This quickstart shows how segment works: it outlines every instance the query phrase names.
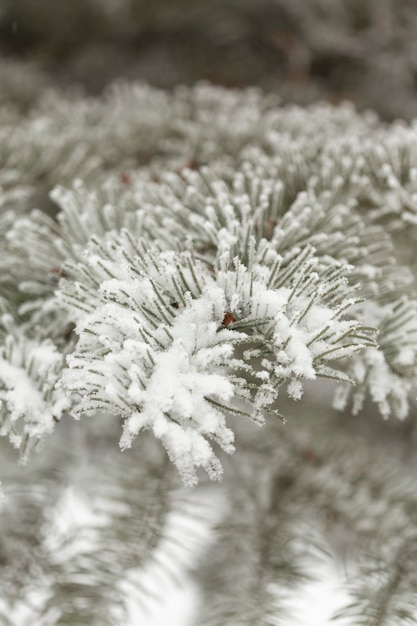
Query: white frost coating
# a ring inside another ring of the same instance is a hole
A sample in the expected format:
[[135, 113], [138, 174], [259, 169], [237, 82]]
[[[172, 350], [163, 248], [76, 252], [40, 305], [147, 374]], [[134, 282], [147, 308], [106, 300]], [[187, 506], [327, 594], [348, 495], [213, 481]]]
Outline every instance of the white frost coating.
[[399, 419], [403, 419], [407, 416], [408, 410], [408, 396], [412, 386], [412, 381], [401, 377], [392, 372], [382, 353], [374, 348], [371, 348], [363, 354], [364, 361], [368, 367], [368, 386], [372, 399], [378, 404], [381, 414], [387, 419], [391, 413], [391, 406], [393, 411]]
[[[1, 392], [1, 396], [2, 407], [8, 410], [10, 414], [9, 418], [12, 423], [17, 421], [20, 418], [30, 417], [39, 428], [42, 422], [44, 413], [44, 403], [41, 395], [38, 389], [33, 386], [33, 382], [21, 367], [15, 366], [2, 359], [0, 362], [0, 378], [4, 388]], [[51, 418], [48, 425], [42, 423], [42, 429], [51, 430], [53, 422]], [[21, 440], [20, 436], [14, 440], [18, 446]], [[3, 435], [8, 432], [2, 432]]]
[[227, 453], [233, 452], [233, 433], [226, 427], [223, 413], [208, 403], [206, 398], [210, 397], [227, 404], [235, 395], [234, 385], [220, 371], [216, 373], [216, 368], [229, 359], [233, 352], [232, 344], [217, 345], [220, 339], [216, 325], [210, 320], [212, 299], [208, 295], [192, 303], [190, 307], [177, 317], [171, 331], [174, 340], [167, 350], [156, 354], [153, 371], [144, 390], [134, 389], [132, 400], [140, 402], [141, 413], [127, 420], [122, 441], [122, 447], [130, 446], [133, 437], [143, 428], [151, 428], [156, 436], [162, 440], [171, 458], [187, 483], [194, 483], [193, 467], [203, 467], [214, 477], [218, 477], [220, 469], [211, 447], [205, 439], [204, 434], [213, 437]]
[[[214, 440], [228, 453], [233, 452], [233, 432], [226, 427], [224, 413], [209, 402], [207, 397], [227, 405], [236, 394], [235, 385], [225, 374], [228, 363], [233, 354], [233, 345], [224, 339], [233, 338], [228, 330], [218, 331], [219, 322], [213, 320], [213, 308], [224, 309], [224, 296], [220, 289], [212, 286], [200, 299], [191, 301], [189, 306], [177, 316], [169, 330], [172, 339], [164, 351], [141, 340], [138, 330], [139, 313], [113, 303], [94, 313], [85, 322], [92, 327], [100, 325], [99, 342], [113, 349], [90, 368], [98, 373], [93, 381], [101, 385], [104, 378], [106, 382], [100, 393], [100, 397], [116, 407], [127, 417], [121, 442], [123, 448], [130, 446], [134, 437], [143, 429], [151, 429], [163, 443], [186, 483], [196, 483], [195, 469], [203, 466], [213, 479], [221, 476], [221, 466], [205, 436]], [[76, 390], [81, 385], [85, 370], [82, 369], [90, 359], [89, 353], [79, 354], [67, 358], [70, 368], [64, 376], [64, 383], [71, 390]], [[92, 348], [93, 336], [81, 333], [80, 346], [83, 350]], [[122, 371], [125, 377], [122, 385], [119, 375]], [[82, 408], [88, 408], [88, 400], [82, 403]], [[161, 338], [165, 335], [159, 330]], [[235, 333], [234, 340], [240, 335]]]
[[[313, 260], [310, 255], [303, 270], [293, 275], [296, 286], [305, 279], [318, 286], [308, 291], [287, 286], [270, 287], [271, 269], [256, 263], [251, 270], [236, 259], [232, 263], [227, 249], [221, 256], [221, 269], [211, 272], [194, 261], [195, 269], [190, 268], [191, 259], [188, 253], [138, 251], [136, 258], [137, 268], [128, 266], [119, 250], [128, 250], [130, 244], [122, 236], [109, 244], [111, 253], [92, 247], [91, 257], [86, 256], [87, 268], [76, 273], [83, 276], [87, 271], [101, 277], [100, 288], [62, 283], [61, 300], [71, 309], [78, 306], [71, 294], [84, 288], [85, 303], [90, 303], [88, 313], [77, 308], [79, 340], [75, 352], [67, 357], [68, 368], [63, 377], [63, 385], [75, 396], [74, 416], [102, 409], [125, 417], [125, 424], [120, 446], [127, 448], [142, 429], [149, 429], [161, 440], [186, 484], [196, 484], [196, 469], [204, 468], [212, 478], [219, 478], [222, 470], [211, 444], [212, 440], [228, 453], [233, 452], [233, 432], [226, 426], [225, 415], [228, 411], [239, 413], [244, 405], [254, 421], [262, 424], [264, 412], [275, 402], [280, 384], [289, 383], [288, 393], [295, 401], [302, 396], [302, 379], [315, 379], [335, 354], [338, 359], [351, 354], [352, 348], [339, 341], [357, 328], [358, 322], [339, 319], [337, 308], [320, 301], [320, 277], [311, 271]], [[240, 373], [246, 370], [259, 382], [253, 390]], [[235, 345], [244, 342], [241, 358], [236, 358]], [[327, 367], [326, 372], [337, 376], [337, 372]]]
[[383, 417], [387, 418], [391, 415], [403, 420], [407, 415], [409, 410], [409, 396], [417, 374], [417, 302], [403, 298], [385, 306], [376, 307], [374, 303], [366, 303], [363, 307], [367, 320], [374, 326], [380, 328], [380, 333], [378, 337], [379, 349], [369, 348], [360, 354], [353, 357], [349, 366], [349, 374], [356, 382], [352, 395], [348, 388], [338, 388], [334, 402], [335, 408], [343, 410], [347, 405], [350, 394], [353, 398], [353, 412], [358, 413], [362, 408], [367, 392], [377, 405]]
[[[414, 382], [393, 372], [385, 358], [383, 353], [375, 348], [369, 348], [361, 354], [352, 358], [349, 372], [358, 384], [354, 389], [352, 413], [356, 414], [360, 412], [363, 406], [367, 389], [373, 401], [377, 404], [381, 414], [386, 420], [392, 413], [399, 419], [405, 419], [409, 409], [409, 402], [408, 398]], [[334, 407], [339, 410], [343, 410], [346, 406], [351, 392], [348, 388], [339, 387], [337, 391], [334, 402]]]
[[287, 392], [289, 397], [295, 400], [297, 400], [301, 398], [303, 393], [303, 386], [300, 380], [294, 379], [289, 384], [287, 388]]
[[18, 341], [9, 335], [5, 346], [0, 355], [0, 413], [1, 421], [0, 435], [7, 435], [16, 447], [20, 447], [25, 436], [34, 439], [38, 439], [52, 432], [55, 420], [59, 420], [62, 415], [69, 407], [69, 401], [64, 391], [55, 389], [56, 384], [63, 365], [63, 360], [62, 356], [51, 342], [46, 341], [40, 344], [27, 340]]

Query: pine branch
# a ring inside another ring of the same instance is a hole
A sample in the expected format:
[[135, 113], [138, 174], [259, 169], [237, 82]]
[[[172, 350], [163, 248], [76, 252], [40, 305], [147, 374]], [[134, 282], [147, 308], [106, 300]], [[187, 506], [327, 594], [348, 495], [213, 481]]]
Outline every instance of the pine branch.
[[[17, 476], [9, 475], [6, 491], [7, 502], [2, 514], [2, 535], [8, 539], [2, 546], [2, 591], [0, 599], [0, 614], [12, 624], [23, 624], [22, 608], [26, 609], [27, 623], [113, 625], [135, 620], [150, 614], [169, 588], [179, 583], [207, 543], [211, 524], [217, 517], [210, 511], [214, 499], [180, 490], [169, 469], [149, 442], [138, 449], [122, 456], [110, 453], [103, 441], [96, 437], [97, 453], [92, 460], [90, 451], [82, 437], [76, 437], [73, 429], [63, 436], [74, 444], [73, 450], [58, 441], [47, 464], [35, 465], [25, 486], [21, 485], [22, 472]], [[42, 477], [43, 488], [35, 488]]]
[[[140, 430], [150, 428], [162, 442], [185, 480], [191, 484], [195, 483], [194, 467], [203, 466], [213, 479], [220, 477], [221, 467], [205, 437], [213, 438], [227, 452], [233, 452], [233, 432], [226, 427], [224, 413], [219, 407], [226, 404], [231, 414], [241, 401], [250, 406], [254, 421], [258, 421], [262, 411], [274, 402], [280, 385], [293, 381], [289, 393], [297, 399], [302, 395], [302, 378], [315, 379], [323, 367], [337, 379], [337, 370], [328, 368], [335, 360], [347, 357], [372, 342], [372, 336], [350, 340], [362, 327], [357, 321], [341, 319], [351, 304], [342, 266], [333, 267], [321, 276], [310, 271], [316, 262], [309, 248], [271, 282], [272, 271], [257, 265], [248, 268], [238, 261], [230, 265], [230, 253], [222, 254], [214, 275], [188, 253], [157, 252], [142, 242], [135, 244], [126, 232], [102, 244], [93, 238], [85, 264], [69, 266], [70, 274], [85, 279], [74, 283], [68, 280], [61, 283], [61, 302], [78, 319], [77, 332], [80, 338], [74, 353], [68, 356], [69, 368], [63, 379], [66, 390], [79, 398], [73, 412], [77, 415], [103, 408], [126, 419], [121, 446], [129, 446]], [[238, 371], [247, 371], [257, 386], [252, 393]], [[245, 348], [239, 356], [235, 347], [244, 344]], [[233, 328], [234, 321], [240, 322], [239, 331]]]
[[[146, 605], [159, 577], [167, 581], [169, 572], [180, 576], [188, 567], [185, 538], [171, 515], [191, 507], [190, 518], [201, 517], [172, 478], [170, 466], [152, 441], [159, 438], [186, 485], [196, 485], [201, 468], [218, 480], [238, 437], [237, 452], [226, 486], [230, 507], [210, 563], [203, 624], [282, 624], [286, 602], [306, 571], [304, 556], [313, 548], [304, 521], [315, 538], [337, 521], [355, 537], [359, 548], [368, 545], [352, 586], [356, 610], [368, 626], [409, 620], [416, 586], [411, 556], [415, 556], [415, 498], [405, 487], [404, 477], [385, 474], [386, 453], [369, 462], [369, 449], [348, 436], [338, 445], [335, 424], [306, 447], [314, 428], [301, 425], [301, 414], [325, 388], [312, 385], [309, 404], [300, 405], [292, 425], [273, 437], [267, 429], [260, 445], [253, 430], [244, 442], [245, 422], [281, 426], [294, 401], [302, 398], [305, 383], [322, 378], [341, 382], [335, 404], [345, 409], [352, 384], [354, 414], [369, 394], [384, 416], [406, 417], [416, 378], [416, 304], [410, 268], [400, 265], [399, 235], [409, 248], [414, 234], [415, 130], [381, 126], [376, 118], [358, 114], [350, 106], [285, 107], [256, 91], [233, 92], [202, 85], [167, 93], [139, 85], [117, 85], [98, 99], [68, 98], [57, 92], [45, 96], [27, 118], [0, 110], [0, 234], [2, 249], [0, 256], [0, 411], [2, 433], [23, 449], [52, 433], [55, 421], [68, 428], [67, 411], [84, 420], [87, 430], [97, 417], [106, 440], [92, 463], [81, 464], [76, 444], [64, 474], [89, 520], [60, 531], [57, 519], [71, 500], [71, 490], [61, 491], [58, 478], [51, 479], [51, 490], [35, 487], [45, 474], [35, 474], [2, 521], [21, 552], [15, 562], [6, 544], [2, 611], [16, 621], [23, 606], [33, 622], [101, 624], [126, 623], [131, 617], [127, 595], [136, 587], [138, 604]], [[124, 455], [110, 452], [122, 420]], [[44, 211], [27, 212], [38, 199]], [[89, 451], [99, 435], [92, 429]], [[184, 559], [170, 548], [179, 544]], [[79, 462], [77, 481], [70, 475]], [[50, 205], [44, 200], [54, 185]], [[77, 175], [84, 180], [67, 187]], [[91, 472], [87, 486], [79, 484]]]
[[259, 464], [250, 463], [235, 479], [229, 495], [231, 510], [218, 530], [219, 540], [202, 576], [205, 593], [198, 622], [208, 626], [224, 623], [232, 624], [272, 626], [288, 623], [291, 613], [289, 606], [292, 595], [306, 578], [305, 563], [308, 554], [315, 551], [302, 530], [294, 521], [297, 517], [296, 492], [291, 462], [286, 458], [287, 464], [275, 465], [274, 470], [262, 469]]
[[27, 338], [21, 328], [15, 326], [9, 315], [3, 315], [2, 320], [5, 333], [4, 343], [0, 351], [0, 408], [1, 424], [0, 435], [9, 437], [14, 446], [20, 449], [22, 457], [25, 458], [30, 447], [37, 443], [40, 439], [52, 432], [55, 424], [69, 408], [69, 401], [65, 394], [55, 388], [63, 367], [63, 357], [50, 340], [38, 341]]

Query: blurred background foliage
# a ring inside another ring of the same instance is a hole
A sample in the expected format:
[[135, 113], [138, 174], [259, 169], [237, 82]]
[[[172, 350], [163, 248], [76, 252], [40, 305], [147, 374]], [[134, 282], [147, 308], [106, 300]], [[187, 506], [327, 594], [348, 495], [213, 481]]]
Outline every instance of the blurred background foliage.
[[415, 0], [253, 0], [72, 0], [66, 3], [49, 0], [2, 0], [0, 7], [0, 50], [3, 55], [12, 56], [36, 64], [45, 77], [60, 85], [79, 84], [89, 93], [97, 94], [114, 78], [142, 79], [161, 87], [195, 83], [200, 80], [237, 88], [254, 85], [280, 93], [285, 101], [305, 103], [322, 98], [334, 102], [349, 99], [360, 108], [374, 108], [384, 119], [409, 118], [416, 116], [417, 64], [417, 14]]

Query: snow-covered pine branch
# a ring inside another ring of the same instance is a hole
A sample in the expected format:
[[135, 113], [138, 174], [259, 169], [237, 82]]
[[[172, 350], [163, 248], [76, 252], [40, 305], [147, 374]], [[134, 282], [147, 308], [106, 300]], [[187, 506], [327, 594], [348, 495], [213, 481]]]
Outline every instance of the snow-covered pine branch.
[[[220, 477], [221, 467], [208, 439], [212, 439], [228, 452], [233, 451], [233, 433], [224, 421], [229, 413], [248, 415], [256, 422], [263, 420], [264, 409], [279, 413], [278, 389], [285, 383], [292, 399], [302, 396], [302, 380], [324, 376], [345, 382], [335, 401], [340, 408], [347, 404], [347, 384], [358, 384], [354, 410], [359, 409], [368, 390], [385, 416], [392, 410], [402, 418], [407, 412], [407, 398], [415, 377], [415, 340], [413, 323], [401, 324], [402, 354], [388, 321], [401, 306], [412, 312], [415, 305], [409, 296], [412, 274], [395, 261], [395, 247], [377, 212], [376, 197], [385, 198], [385, 174], [376, 175], [373, 141], [377, 138], [389, 146], [395, 129], [381, 129], [373, 117], [361, 117], [350, 108], [312, 107], [308, 114], [296, 107], [278, 108], [275, 98], [263, 98], [256, 90], [240, 94], [202, 86], [190, 90], [178, 89], [172, 96], [141, 86], [123, 87], [87, 107], [84, 101], [64, 101], [58, 94], [47, 96], [40, 111], [42, 121], [28, 120], [28, 163], [39, 151], [38, 125], [48, 135], [73, 114], [80, 123], [51, 136], [51, 150], [72, 150], [74, 131], [85, 156], [100, 147], [101, 158], [132, 160], [136, 140], [147, 154], [148, 165], [137, 174], [120, 172], [119, 165], [105, 181], [101, 171], [70, 188], [56, 187], [50, 197], [59, 209], [56, 219], [36, 210], [13, 221], [5, 212], [3, 252], [0, 256], [2, 293], [11, 304], [16, 321], [30, 340], [50, 341], [69, 366], [57, 375], [59, 393], [66, 391], [74, 414], [106, 409], [125, 418], [123, 447], [143, 428], [150, 428], [161, 439], [187, 482], [195, 482], [195, 467], [204, 466], [213, 477]], [[411, 160], [412, 129], [400, 134]], [[13, 134], [7, 134], [4, 150], [20, 151]], [[373, 206], [368, 215], [362, 208], [366, 201]], [[115, 120], [113, 107], [124, 113]], [[21, 188], [36, 181], [22, 179]], [[142, 115], [132, 113], [139, 104]], [[66, 178], [58, 172], [55, 181]]]
[[316, 270], [317, 260], [308, 247], [283, 269], [279, 255], [268, 265], [255, 262], [255, 242], [249, 240], [248, 266], [223, 249], [213, 267], [196, 261], [190, 252], [179, 253], [149, 249], [142, 241], [137, 242], [126, 232], [108, 239], [105, 246], [93, 238], [86, 252], [84, 264], [68, 265], [68, 273], [80, 279], [61, 281], [59, 292], [63, 305], [69, 307], [79, 338], [75, 351], [68, 358], [69, 369], [63, 376], [64, 387], [80, 397], [75, 402], [75, 414], [106, 409], [126, 418], [122, 446], [131, 445], [132, 438], [143, 428], [150, 428], [163, 442], [187, 483], [195, 483], [194, 468], [204, 467], [214, 479], [220, 476], [221, 468], [206, 437], [215, 441], [227, 452], [233, 452], [233, 433], [225, 426], [225, 413], [243, 414], [255, 421], [263, 421], [263, 411], [275, 403], [280, 385], [287, 383], [289, 396], [298, 399], [302, 394], [302, 380], [324, 376], [347, 381], [345, 374], [330, 366], [335, 362], [373, 344], [372, 337], [359, 321], [346, 319], [345, 315], [355, 301], [344, 277], [344, 266], [334, 265], [319, 274]]
[[[293, 584], [303, 579], [306, 543], [301, 518], [344, 523], [362, 544], [374, 532], [367, 568], [361, 566], [352, 592], [364, 613], [387, 625], [414, 588], [415, 578], [409, 558], [398, 571], [406, 545], [415, 554], [415, 536], [405, 531], [415, 523], [414, 498], [404, 487], [404, 475], [377, 481], [384, 454], [362, 479], [355, 471], [368, 465], [369, 449], [346, 437], [336, 446], [335, 415], [313, 434], [311, 404], [328, 388], [317, 380], [325, 377], [336, 388], [335, 405], [346, 412], [352, 395], [352, 414], [361, 410], [369, 396], [384, 416], [407, 417], [416, 391], [417, 335], [413, 267], [417, 154], [416, 128], [381, 124], [374, 114], [359, 114], [349, 105], [284, 106], [257, 90], [231, 91], [202, 85], [165, 92], [142, 85], [117, 84], [99, 99], [38, 92], [30, 115], [0, 108], [0, 340], [0, 431], [23, 451], [57, 429], [56, 437], [84, 431], [88, 443], [75, 440], [65, 477], [89, 515], [81, 526], [61, 533], [55, 520], [73, 492], [61, 494], [55, 471], [67, 457], [51, 458], [47, 471], [36, 465], [29, 493], [21, 496], [34, 529], [31, 536], [21, 514], [2, 519], [10, 536], [28, 535], [36, 547], [28, 558], [31, 567], [19, 586], [23, 556], [15, 562], [5, 547], [4, 591], [0, 608], [11, 620], [20, 620], [18, 596], [26, 607], [33, 602], [32, 589], [40, 591], [34, 619], [80, 621], [125, 619], [123, 585], [142, 584], [139, 602], [165, 569], [156, 551], [167, 543], [183, 545], [178, 523], [170, 536], [169, 512], [177, 509], [177, 482], [160, 441], [187, 486], [211, 478], [225, 477], [222, 488], [230, 507], [219, 530], [219, 543], [208, 569], [207, 602], [200, 623], [225, 623], [227, 614], [240, 623], [279, 623]], [[91, 483], [83, 486], [73, 471], [81, 454], [91, 457]], [[365, 577], [383, 568], [390, 571], [371, 592]], [[53, 491], [34, 489], [46, 474], [56, 476]], [[113, 446], [111, 471], [105, 474], [108, 446]], [[72, 559], [64, 549], [67, 544], [76, 551]], [[115, 589], [118, 607], [108, 599]], [[116, 440], [127, 450], [119, 456]], [[74, 425], [70, 415], [84, 419]], [[98, 488], [95, 472], [104, 479]]]
[[56, 384], [61, 375], [65, 359], [51, 340], [37, 341], [26, 337], [21, 328], [14, 326], [9, 316], [5, 313], [0, 320], [2, 326], [4, 342], [0, 350], [0, 434], [8, 437], [14, 446], [20, 449], [23, 459], [27, 454], [30, 446], [52, 432], [55, 424], [69, 408], [70, 404], [66, 394], [56, 388]]

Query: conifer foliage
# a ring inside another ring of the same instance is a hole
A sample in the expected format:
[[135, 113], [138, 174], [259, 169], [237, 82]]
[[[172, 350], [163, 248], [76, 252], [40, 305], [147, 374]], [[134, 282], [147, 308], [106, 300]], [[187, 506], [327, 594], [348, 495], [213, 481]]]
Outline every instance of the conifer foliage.
[[[0, 307], [0, 430], [28, 464], [21, 470], [6, 462], [3, 479], [7, 499], [0, 521], [2, 529], [0, 610], [9, 624], [136, 624], [132, 602], [139, 611], [174, 578], [194, 568], [204, 601], [196, 623], [217, 626], [285, 624], [288, 601], [296, 595], [306, 572], [305, 560], [331, 539], [330, 527], [344, 528], [361, 553], [350, 588], [354, 603], [338, 616], [354, 615], [351, 624], [408, 624], [413, 617], [416, 579], [411, 557], [417, 549], [415, 492], [407, 485], [394, 449], [390, 460], [362, 434], [354, 434], [331, 409], [330, 387], [337, 410], [375, 421], [373, 403], [383, 418], [406, 419], [414, 402], [417, 371], [417, 302], [413, 288], [413, 265], [406, 253], [415, 246], [417, 138], [414, 126], [384, 125], [372, 114], [361, 115], [348, 105], [287, 106], [255, 90], [231, 91], [202, 84], [168, 93], [140, 84], [115, 84], [103, 97], [87, 100], [50, 91], [27, 116], [3, 106], [0, 129]], [[85, 509], [84, 519], [58, 524], [64, 506]], [[319, 420], [313, 405], [327, 407]], [[200, 563], [205, 544], [211, 553]], [[322, 389], [327, 403], [318, 403]], [[185, 537], [181, 525], [191, 525]], [[223, 482], [214, 487], [207, 478]]]

